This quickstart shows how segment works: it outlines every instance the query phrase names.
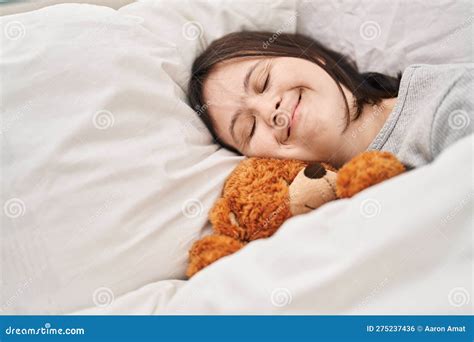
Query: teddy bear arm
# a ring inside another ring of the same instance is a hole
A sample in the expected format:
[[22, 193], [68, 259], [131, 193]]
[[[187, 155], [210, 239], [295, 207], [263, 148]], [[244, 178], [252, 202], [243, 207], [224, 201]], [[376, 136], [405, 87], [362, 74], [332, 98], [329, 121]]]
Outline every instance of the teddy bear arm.
[[340, 169], [337, 176], [336, 187], [337, 194], [339, 198], [349, 198], [363, 190], [369, 187], [396, 176], [406, 171], [405, 166], [398, 160], [396, 156], [388, 152], [380, 151], [366, 151], [353, 158]]
[[189, 278], [202, 269], [221, 258], [234, 253], [243, 247], [244, 243], [231, 237], [223, 235], [211, 235], [203, 238], [194, 243], [189, 253], [189, 262], [186, 274]]

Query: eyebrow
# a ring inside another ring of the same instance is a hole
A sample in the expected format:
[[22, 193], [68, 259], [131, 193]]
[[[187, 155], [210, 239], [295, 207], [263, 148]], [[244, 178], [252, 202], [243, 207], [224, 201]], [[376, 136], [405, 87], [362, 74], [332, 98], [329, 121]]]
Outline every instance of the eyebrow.
[[[251, 76], [253, 72], [258, 66], [260, 64], [264, 62], [266, 60], [262, 59], [249, 68], [244, 78], [243, 85], [245, 93], [248, 93], [249, 83]], [[243, 111], [239, 109], [232, 116], [231, 121], [229, 127], [229, 131], [235, 143], [236, 142], [237, 142], [234, 135], [234, 127], [239, 117], [242, 115]]]

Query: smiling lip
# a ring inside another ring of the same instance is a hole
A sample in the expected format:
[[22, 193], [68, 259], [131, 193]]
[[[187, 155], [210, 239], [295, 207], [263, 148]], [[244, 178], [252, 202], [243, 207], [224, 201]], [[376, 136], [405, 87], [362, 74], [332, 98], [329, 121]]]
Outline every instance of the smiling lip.
[[299, 97], [295, 106], [293, 110], [293, 113], [291, 119], [290, 124], [288, 128], [288, 139], [290, 136], [291, 128], [295, 123], [297, 116], [297, 110], [298, 110], [301, 99], [302, 94], [300, 90]]

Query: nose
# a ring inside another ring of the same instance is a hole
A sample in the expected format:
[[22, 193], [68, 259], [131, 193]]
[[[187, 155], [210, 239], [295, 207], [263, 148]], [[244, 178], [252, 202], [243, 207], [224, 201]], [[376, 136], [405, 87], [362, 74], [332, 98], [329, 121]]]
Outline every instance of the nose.
[[307, 177], [311, 179], [318, 179], [324, 177], [326, 174], [326, 169], [320, 163], [316, 162], [315, 163], [308, 165], [304, 170], [304, 175]]
[[280, 107], [281, 101], [281, 97], [274, 95], [269, 95], [265, 96], [265, 95], [258, 95], [253, 98], [251, 102], [251, 106], [259, 113], [261, 117], [268, 121], [270, 125], [275, 118], [275, 115]]
[[256, 96], [252, 101], [253, 109], [257, 112], [260, 117], [274, 132], [279, 138], [279, 140], [284, 140], [287, 136], [287, 128], [289, 127], [291, 118], [291, 114], [284, 111], [281, 107], [282, 98], [274, 94], [266, 96], [265, 95]]

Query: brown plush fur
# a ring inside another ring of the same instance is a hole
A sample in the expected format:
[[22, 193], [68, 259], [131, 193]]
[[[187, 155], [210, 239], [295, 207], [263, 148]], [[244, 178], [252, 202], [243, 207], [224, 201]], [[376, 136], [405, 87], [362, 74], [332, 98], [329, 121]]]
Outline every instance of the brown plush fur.
[[288, 197], [288, 186], [300, 170], [305, 167], [306, 163], [300, 161], [260, 158], [249, 158], [241, 162], [236, 168], [225, 184], [222, 196], [211, 211], [209, 217], [211, 223], [216, 233], [229, 236], [246, 242], [265, 237], [271, 236], [290, 215]]
[[187, 276], [190, 277], [203, 268], [215, 261], [221, 258], [237, 251], [244, 246], [244, 243], [230, 237], [223, 235], [213, 235], [202, 238], [199, 244], [194, 244], [190, 252], [190, 263], [187, 272]]
[[[203, 268], [219, 259], [237, 251], [253, 240], [269, 237], [292, 215], [290, 209], [289, 186], [301, 170], [309, 164], [303, 161], [261, 158], [247, 158], [240, 163], [225, 182], [222, 195], [209, 213], [209, 218], [214, 230], [214, 234], [195, 242], [189, 253], [189, 264], [186, 275], [190, 277]], [[394, 156], [387, 152], [370, 151], [362, 153], [343, 166], [337, 173], [336, 191], [339, 198], [350, 197], [366, 188], [404, 172], [405, 168]], [[301, 190], [318, 196], [319, 192], [310, 188]], [[330, 165], [322, 164], [326, 168], [334, 172], [338, 171]]]
[[355, 194], [371, 186], [393, 177], [405, 171], [405, 167], [398, 160], [395, 156], [388, 152], [369, 151], [359, 155], [343, 166], [338, 172], [338, 176], [336, 186], [338, 198], [350, 198]]

